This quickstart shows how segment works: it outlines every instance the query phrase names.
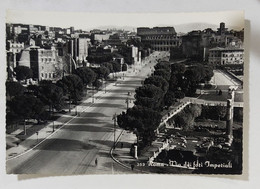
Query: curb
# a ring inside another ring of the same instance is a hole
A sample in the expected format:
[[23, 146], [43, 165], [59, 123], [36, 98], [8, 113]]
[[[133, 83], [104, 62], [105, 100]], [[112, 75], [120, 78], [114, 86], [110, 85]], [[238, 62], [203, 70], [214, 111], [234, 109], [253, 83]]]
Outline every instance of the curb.
[[[37, 147], [45, 141], [52, 136], [61, 129], [74, 119], [80, 116], [76, 115], [74, 116], [69, 120], [68, 121], [63, 123], [62, 125], [61, 123], [61, 127], [60, 127], [53, 132], [49, 135], [42, 139], [42, 141], [41, 141], [31, 148], [28, 149], [21, 153], [17, 155], [6, 159], [6, 163], [7, 162], [14, 159], [18, 158], [28, 153]], [[82, 113], [85, 112], [88, 108], [92, 107], [94, 103], [91, 103], [90, 105], [83, 110], [82, 109]], [[104, 94], [100, 94], [97, 99], [97, 97], [96, 96], [96, 100], [98, 100], [102, 99], [102, 95]], [[112, 89], [109, 90], [108, 88], [107, 92], [108, 92]], [[77, 106], [81, 106], [79, 105], [81, 104], [77, 105]], [[108, 84], [107, 88], [109, 86]]]
[[[127, 169], [130, 169], [131, 171], [131, 167], [126, 165], [127, 164], [125, 164], [121, 162], [113, 156], [113, 154], [114, 148], [112, 147], [110, 151], [110, 155], [113, 160], [121, 166]], [[116, 141], [115, 146], [116, 146], [124, 132], [126, 131], [124, 130], [122, 130], [122, 131], [118, 137]], [[135, 172], [140, 172], [148, 174], [150, 173], [142, 170], [140, 170], [136, 168], [135, 167]]]

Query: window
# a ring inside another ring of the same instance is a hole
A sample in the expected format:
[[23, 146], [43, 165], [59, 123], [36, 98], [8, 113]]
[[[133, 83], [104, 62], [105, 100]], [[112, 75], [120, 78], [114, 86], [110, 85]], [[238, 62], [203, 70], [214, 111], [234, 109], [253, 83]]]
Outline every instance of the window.
[[51, 75], [53, 74], [49, 73], [49, 78], [53, 77]]
[[44, 78], [44, 74], [42, 73], [41, 72], [41, 77]]

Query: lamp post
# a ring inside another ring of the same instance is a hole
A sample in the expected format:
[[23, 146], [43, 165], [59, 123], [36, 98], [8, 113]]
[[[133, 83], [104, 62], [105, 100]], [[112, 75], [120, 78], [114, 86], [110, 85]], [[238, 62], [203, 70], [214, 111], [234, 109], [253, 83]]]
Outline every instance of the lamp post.
[[117, 116], [116, 112], [113, 116], [112, 120], [114, 120], [114, 143], [113, 147], [115, 150], [116, 144], [115, 146], [116, 142], [116, 124]]
[[129, 107], [129, 103], [131, 103], [131, 100], [127, 97], [126, 101], [125, 102], [127, 106], [126, 111]]
[[37, 144], [38, 142], [38, 136], [39, 132], [38, 131], [36, 132], [37, 138]]
[[94, 103], [94, 86], [92, 84], [92, 103]]
[[55, 126], [54, 128], [55, 124], [54, 117], [54, 112], [52, 110], [52, 114], [53, 124], [53, 131], [52, 132], [56, 131], [55, 130]]
[[105, 94], [106, 92], [106, 80], [104, 81], [105, 89]]

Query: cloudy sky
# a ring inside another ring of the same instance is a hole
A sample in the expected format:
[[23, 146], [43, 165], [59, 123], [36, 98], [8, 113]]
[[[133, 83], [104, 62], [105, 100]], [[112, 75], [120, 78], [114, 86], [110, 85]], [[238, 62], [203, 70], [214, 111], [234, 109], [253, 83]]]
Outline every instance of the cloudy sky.
[[[145, 14], [137, 13], [94, 13], [72, 12], [39, 12], [15, 10], [7, 10], [6, 15], [6, 23], [13, 23], [36, 24], [42, 25], [62, 27], [66, 28], [67, 27], [73, 26], [77, 29], [89, 30], [106, 26], [121, 27], [125, 27], [125, 26], [134, 28], [142, 26], [148, 27], [161, 26], [176, 26], [181, 25], [188, 24], [201, 23], [205, 23], [206, 25], [213, 26], [213, 25], [218, 26], [220, 22], [225, 22], [228, 28], [242, 29], [244, 26], [244, 13], [241, 11], [210, 12], [198, 13], [143, 13]], [[186, 32], [184, 31], [177, 31], [180, 32]]]

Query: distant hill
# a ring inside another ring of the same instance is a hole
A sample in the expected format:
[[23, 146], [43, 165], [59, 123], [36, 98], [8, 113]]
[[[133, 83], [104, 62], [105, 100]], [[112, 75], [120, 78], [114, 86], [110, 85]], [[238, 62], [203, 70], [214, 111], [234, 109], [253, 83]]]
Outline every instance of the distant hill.
[[214, 29], [212, 30], [217, 30], [218, 26], [219, 27], [218, 25], [203, 23], [189, 23], [191, 24], [187, 24], [175, 25], [174, 27], [177, 33], [181, 32], [183, 33], [187, 33], [194, 30], [203, 30], [209, 28]]
[[[189, 32], [193, 30], [203, 30], [209, 28], [210, 28], [216, 31], [219, 26], [219, 25], [204, 23], [189, 23], [191, 24], [186, 24], [176, 25], [174, 26], [177, 33], [181, 32], [185, 33]], [[231, 29], [237, 30], [241, 30], [242, 28], [234, 26], [227, 26], [226, 24], [226, 28], [228, 28], [228, 30], [233, 30]]]
[[[178, 25], [171, 24], [173, 25], [156, 25], [159, 27], [173, 26], [175, 29], [177, 33], [187, 33], [194, 30], [203, 30], [209, 28], [210, 28], [216, 31], [219, 26], [219, 25], [212, 24], [206, 23], [190, 23], [186, 24], [182, 24]], [[104, 30], [109, 29], [123, 29], [127, 31], [131, 31], [135, 30], [136, 32], [136, 27], [134, 26], [118, 26], [109, 25], [105, 26], [102, 26], [95, 28], [98, 29]], [[234, 29], [236, 30], [240, 30], [243, 29], [238, 27], [232, 26], [227, 26], [227, 25], [225, 26], [229, 29], [228, 30]], [[142, 26], [145, 27], [147, 26]]]

